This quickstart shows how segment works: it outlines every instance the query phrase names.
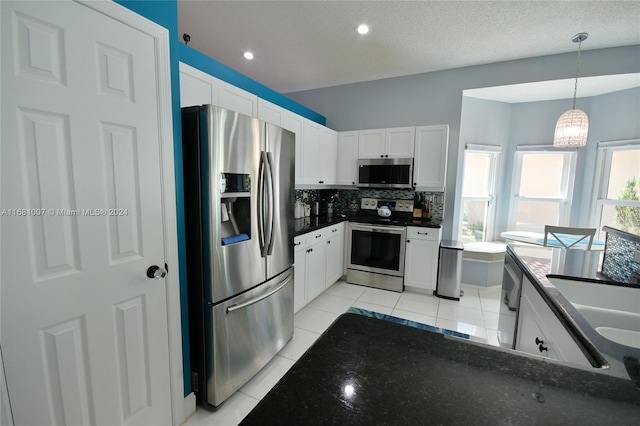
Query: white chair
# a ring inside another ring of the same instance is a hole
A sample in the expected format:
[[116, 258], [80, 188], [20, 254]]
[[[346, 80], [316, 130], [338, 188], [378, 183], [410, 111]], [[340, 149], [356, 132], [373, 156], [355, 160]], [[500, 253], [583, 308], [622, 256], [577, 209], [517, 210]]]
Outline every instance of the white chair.
[[[586, 250], [591, 250], [592, 243], [597, 229], [595, 228], [583, 228], [565, 227], [545, 225], [544, 240], [543, 244], [546, 248], [548, 246], [557, 247], [557, 244], [548, 244], [550, 235], [554, 236], [550, 241], [556, 242], [566, 249], [569, 249], [583, 241], [586, 240]], [[570, 236], [570, 239], [562, 238], [566, 236]]]

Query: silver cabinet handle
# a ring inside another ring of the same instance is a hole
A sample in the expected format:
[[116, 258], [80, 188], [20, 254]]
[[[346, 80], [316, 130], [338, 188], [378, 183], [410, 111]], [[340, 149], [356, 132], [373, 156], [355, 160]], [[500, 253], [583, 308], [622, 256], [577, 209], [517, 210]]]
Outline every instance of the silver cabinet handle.
[[418, 235], [428, 235], [428, 232], [423, 232], [425, 233], [421, 232], [417, 232]]
[[275, 289], [257, 298], [238, 305], [233, 305], [227, 308], [226, 311], [228, 313], [241, 309], [256, 303], [264, 299], [269, 297], [279, 291], [291, 281], [292, 277], [290, 274], [284, 282]]

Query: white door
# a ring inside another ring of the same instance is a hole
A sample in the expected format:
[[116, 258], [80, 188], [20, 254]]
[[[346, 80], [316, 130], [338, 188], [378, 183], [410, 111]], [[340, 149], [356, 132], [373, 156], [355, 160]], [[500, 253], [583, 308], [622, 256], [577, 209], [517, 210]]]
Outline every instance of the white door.
[[162, 212], [156, 68], [154, 38], [81, 4], [70, 2], [2, 2], [1, 6], [2, 56], [1, 137], [1, 219], [2, 347], [7, 384], [16, 425], [73, 424], [170, 424], [171, 414], [165, 282], [147, 278], [146, 269], [152, 265], [164, 266], [163, 216]]

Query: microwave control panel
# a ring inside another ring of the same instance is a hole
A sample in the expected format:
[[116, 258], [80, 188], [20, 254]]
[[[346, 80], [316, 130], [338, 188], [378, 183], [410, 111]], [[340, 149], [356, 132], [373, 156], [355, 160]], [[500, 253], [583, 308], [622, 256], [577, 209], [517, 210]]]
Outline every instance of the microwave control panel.
[[401, 212], [409, 212], [409, 213], [413, 211], [413, 200], [384, 200], [369, 198], [361, 198], [361, 210], [377, 210], [379, 207], [386, 206], [392, 211]]

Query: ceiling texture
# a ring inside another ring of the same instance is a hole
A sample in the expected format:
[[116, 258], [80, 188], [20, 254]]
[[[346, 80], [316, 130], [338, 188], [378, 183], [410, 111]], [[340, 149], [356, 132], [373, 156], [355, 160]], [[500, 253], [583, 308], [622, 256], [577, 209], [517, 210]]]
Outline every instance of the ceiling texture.
[[[573, 34], [588, 31], [589, 37], [582, 45], [583, 50], [640, 44], [640, 0], [624, 1], [382, 1], [215, 1], [178, 0], [179, 34], [188, 33], [191, 37], [190, 46], [277, 91], [284, 93], [497, 62], [577, 51], [577, 45], [572, 42]], [[364, 36], [357, 34], [354, 28], [362, 22], [371, 26], [371, 32]], [[251, 61], [244, 59], [243, 53], [249, 49], [256, 57]]]

